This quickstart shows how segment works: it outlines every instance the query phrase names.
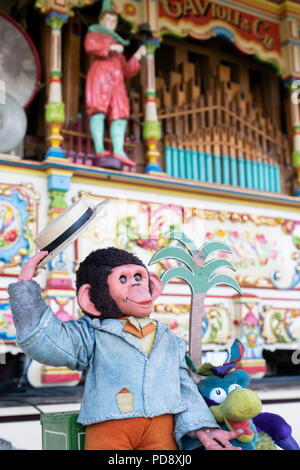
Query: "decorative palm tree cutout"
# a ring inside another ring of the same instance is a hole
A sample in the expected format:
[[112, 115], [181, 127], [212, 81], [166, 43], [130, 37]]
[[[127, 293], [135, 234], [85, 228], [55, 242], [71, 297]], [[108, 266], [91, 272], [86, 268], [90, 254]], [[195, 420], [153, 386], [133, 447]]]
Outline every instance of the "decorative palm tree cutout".
[[186, 265], [173, 267], [167, 270], [162, 274], [161, 279], [164, 286], [171, 280], [175, 278], [179, 278], [185, 281], [189, 285], [192, 294], [189, 327], [189, 355], [197, 369], [201, 365], [202, 359], [202, 325], [204, 310], [204, 302], [207, 291], [212, 287], [220, 284], [224, 284], [233, 288], [241, 295], [243, 295], [238, 283], [231, 276], [220, 274], [216, 274], [215, 270], [220, 267], [225, 267], [235, 270], [229, 261], [221, 258], [209, 260], [205, 262], [206, 257], [216, 251], [232, 252], [224, 243], [207, 241], [199, 250], [195, 245], [183, 232], [178, 231], [174, 231], [165, 236], [166, 238], [175, 239], [181, 242], [187, 249], [187, 251], [182, 248], [171, 246], [160, 249], [154, 254], [149, 263], [151, 265], [165, 258], [170, 258], [178, 260]]

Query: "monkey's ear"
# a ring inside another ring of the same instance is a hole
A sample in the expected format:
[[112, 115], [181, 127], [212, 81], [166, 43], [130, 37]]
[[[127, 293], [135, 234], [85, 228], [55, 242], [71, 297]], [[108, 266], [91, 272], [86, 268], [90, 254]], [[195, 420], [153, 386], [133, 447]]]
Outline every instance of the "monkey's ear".
[[101, 316], [101, 312], [99, 312], [91, 301], [90, 298], [90, 290], [91, 286], [89, 284], [85, 284], [80, 287], [80, 288], [78, 292], [77, 299], [79, 305], [81, 309], [85, 312], [95, 316]]
[[152, 290], [152, 299], [154, 300], [159, 297], [163, 289], [163, 285], [160, 278], [154, 273], [149, 273], [151, 286]]

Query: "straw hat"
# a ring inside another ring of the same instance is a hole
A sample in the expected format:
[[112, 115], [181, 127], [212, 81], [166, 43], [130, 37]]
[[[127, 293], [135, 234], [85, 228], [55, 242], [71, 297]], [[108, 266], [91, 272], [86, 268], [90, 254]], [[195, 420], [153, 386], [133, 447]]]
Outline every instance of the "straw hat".
[[44, 266], [72, 243], [88, 228], [109, 201], [109, 199], [106, 199], [94, 207], [88, 204], [88, 202], [84, 199], [80, 199], [63, 212], [43, 230], [37, 236], [34, 241], [40, 251], [48, 251], [49, 253], [37, 266], [38, 269], [46, 267]]

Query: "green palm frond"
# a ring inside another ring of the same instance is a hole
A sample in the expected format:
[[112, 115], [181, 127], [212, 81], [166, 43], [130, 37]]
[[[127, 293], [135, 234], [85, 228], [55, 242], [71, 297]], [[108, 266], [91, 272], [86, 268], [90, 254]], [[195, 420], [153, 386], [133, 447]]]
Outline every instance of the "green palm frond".
[[227, 275], [221, 275], [221, 274], [213, 277], [208, 283], [208, 288], [207, 290], [215, 286], [220, 284], [224, 284], [234, 289], [241, 295], [243, 295], [239, 285], [236, 280], [231, 277]]
[[185, 281], [190, 287], [193, 293], [198, 292], [199, 282], [192, 272], [190, 271], [185, 267], [179, 267], [181, 266], [177, 267], [174, 267], [169, 269], [162, 274], [161, 279], [164, 287], [170, 280], [171, 280], [175, 278], [179, 278]]
[[[220, 242], [208, 241], [198, 250], [194, 242], [190, 239], [181, 231], [173, 231], [164, 237], [174, 239], [182, 243], [190, 253], [188, 253], [182, 248], [170, 246], [159, 249], [153, 256], [148, 264], [150, 265], [167, 258], [172, 258], [186, 265], [173, 267], [167, 270], [162, 274], [161, 279], [164, 286], [171, 280], [175, 278], [179, 278], [185, 281], [190, 287], [193, 294], [205, 293], [212, 287], [218, 284], [225, 284], [232, 287], [242, 295], [239, 285], [231, 276], [213, 274], [218, 267], [227, 267], [233, 270], [236, 270], [229, 261], [223, 258], [210, 260], [203, 265], [203, 261], [207, 256], [216, 251], [223, 251], [231, 254], [231, 250], [224, 244]], [[202, 261], [198, 265], [197, 257], [193, 258], [197, 254]]]
[[200, 251], [206, 256], [207, 256], [213, 252], [216, 251], [223, 251], [229, 253], [231, 253], [231, 249], [226, 245], [220, 242], [213, 242], [209, 241], [205, 243], [204, 244], [199, 250]]
[[204, 264], [204, 266], [202, 268], [202, 273], [209, 279], [210, 277], [217, 268], [222, 267], [227, 267], [235, 271], [235, 269], [229, 261], [224, 259], [213, 259]]
[[191, 254], [192, 255], [196, 254], [199, 251], [196, 246], [194, 242], [186, 236], [184, 232], [178, 231], [173, 231], [171, 232], [164, 237], [174, 239], [179, 241], [184, 245], [185, 245], [188, 250]]
[[151, 259], [148, 264], [151, 265], [155, 263], [160, 261], [165, 258], [170, 258], [175, 259], [183, 263], [192, 271], [193, 271], [193, 266], [194, 264], [191, 255], [190, 255], [185, 251], [181, 248], [170, 246], [161, 249], [156, 252]]

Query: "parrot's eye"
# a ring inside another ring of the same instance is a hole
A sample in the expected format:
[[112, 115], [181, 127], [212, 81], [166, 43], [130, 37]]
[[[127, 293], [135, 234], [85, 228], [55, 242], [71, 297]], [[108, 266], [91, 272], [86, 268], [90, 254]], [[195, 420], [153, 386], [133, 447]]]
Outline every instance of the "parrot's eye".
[[218, 403], [221, 403], [226, 399], [227, 395], [226, 391], [223, 389], [219, 387], [215, 388], [210, 392], [209, 398], [214, 401]]
[[229, 388], [228, 389], [228, 393], [232, 392], [232, 391], [237, 389], [242, 388], [239, 384], [231, 384]]

